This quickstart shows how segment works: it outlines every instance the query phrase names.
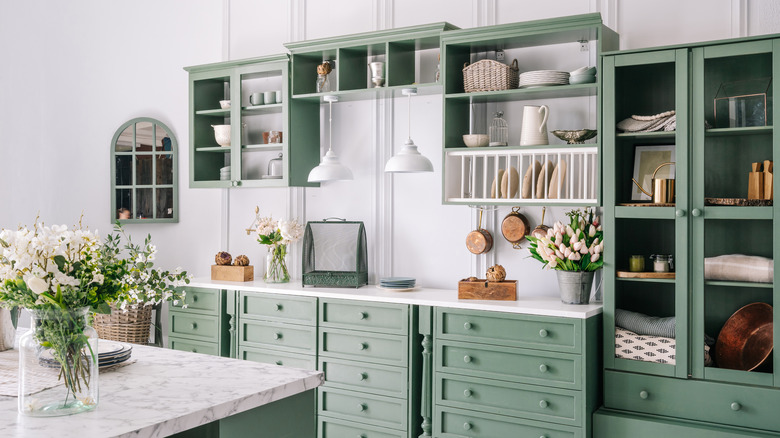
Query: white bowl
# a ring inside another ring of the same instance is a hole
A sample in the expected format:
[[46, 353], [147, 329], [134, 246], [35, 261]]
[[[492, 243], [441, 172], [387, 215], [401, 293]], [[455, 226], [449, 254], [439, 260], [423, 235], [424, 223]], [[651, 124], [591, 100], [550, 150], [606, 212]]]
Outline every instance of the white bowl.
[[215, 134], [215, 139], [218, 144], [223, 147], [231, 147], [231, 125], [210, 125], [214, 128]]
[[596, 67], [581, 67], [569, 73], [573, 76], [576, 75], [595, 75], [596, 73]]
[[467, 147], [483, 147], [488, 146], [489, 142], [489, 137], [485, 134], [468, 134], [463, 136], [463, 140]]
[[569, 79], [569, 84], [574, 85], [580, 84], [595, 83], [596, 81], [596, 75], [572, 75]]
[[219, 106], [223, 108], [221, 109], [230, 109], [230, 101], [228, 100], [220, 100], [219, 102]]

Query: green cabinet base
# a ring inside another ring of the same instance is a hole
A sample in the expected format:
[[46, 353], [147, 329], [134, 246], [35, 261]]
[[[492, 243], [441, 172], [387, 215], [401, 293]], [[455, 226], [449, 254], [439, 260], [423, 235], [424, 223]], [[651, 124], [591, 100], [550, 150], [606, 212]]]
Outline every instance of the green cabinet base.
[[672, 420], [668, 418], [637, 414], [632, 414], [606, 409], [601, 409], [594, 414], [594, 423], [593, 438], [611, 438], [622, 437], [641, 438], [674, 437], [697, 438], [779, 438], [780, 434], [699, 422], [682, 420]]

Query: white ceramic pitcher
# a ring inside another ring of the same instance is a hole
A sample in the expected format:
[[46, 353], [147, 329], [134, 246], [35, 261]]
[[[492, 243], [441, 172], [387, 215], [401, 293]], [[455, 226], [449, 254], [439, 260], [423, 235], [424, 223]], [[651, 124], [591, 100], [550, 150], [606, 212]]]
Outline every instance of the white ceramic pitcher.
[[546, 105], [537, 106], [533, 105], [524, 106], [522, 124], [520, 145], [545, 145], [549, 144], [546, 123], [548, 118], [549, 110]]

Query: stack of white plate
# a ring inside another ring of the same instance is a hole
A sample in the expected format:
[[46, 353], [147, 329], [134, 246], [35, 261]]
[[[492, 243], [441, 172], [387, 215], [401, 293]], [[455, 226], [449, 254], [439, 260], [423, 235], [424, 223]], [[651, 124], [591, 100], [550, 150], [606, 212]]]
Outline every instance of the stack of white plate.
[[529, 88], [546, 86], [565, 85], [569, 84], [569, 72], [546, 70], [540, 70], [538, 71], [532, 71], [521, 73], [519, 76], [519, 88]]
[[131, 358], [132, 346], [129, 344], [100, 339], [98, 345], [98, 362], [100, 368], [116, 365], [126, 361]]
[[220, 169], [220, 180], [231, 180], [231, 173], [230, 166], [227, 166]]
[[416, 278], [406, 277], [388, 277], [380, 279], [380, 283], [378, 286], [379, 288], [384, 289], [398, 291], [408, 291], [414, 289], [416, 282]]

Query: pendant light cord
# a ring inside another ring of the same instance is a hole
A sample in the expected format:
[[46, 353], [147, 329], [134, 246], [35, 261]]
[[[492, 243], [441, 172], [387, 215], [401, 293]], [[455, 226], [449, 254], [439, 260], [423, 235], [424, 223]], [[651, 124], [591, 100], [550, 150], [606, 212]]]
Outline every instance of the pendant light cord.
[[332, 101], [329, 101], [329, 148], [328, 152], [332, 151]]
[[411, 140], [410, 132], [411, 130], [411, 126], [410, 128], [411, 122], [411, 94], [412, 93], [408, 94], [408, 139]]

